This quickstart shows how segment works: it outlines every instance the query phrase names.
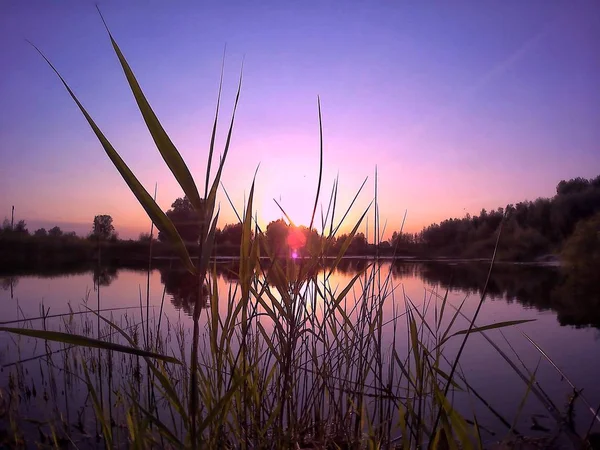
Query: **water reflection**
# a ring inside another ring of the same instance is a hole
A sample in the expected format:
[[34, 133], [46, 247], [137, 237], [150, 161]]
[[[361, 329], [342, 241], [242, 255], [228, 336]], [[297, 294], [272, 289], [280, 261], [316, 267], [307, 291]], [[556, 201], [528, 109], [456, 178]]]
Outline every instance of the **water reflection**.
[[[600, 328], [600, 281], [581, 277], [577, 274], [563, 271], [557, 268], [528, 265], [506, 264], [499, 263], [494, 268], [488, 286], [488, 298], [501, 299], [510, 303], [515, 302], [541, 310], [553, 310], [557, 315], [559, 324], [580, 327], [590, 326]], [[481, 263], [465, 263], [451, 264], [435, 262], [413, 265], [411, 270], [415, 270], [423, 280], [446, 289], [459, 290], [469, 294], [481, 295], [488, 274], [489, 264]], [[393, 272], [407, 270], [404, 263], [395, 263]]]
[[[188, 315], [192, 315], [195, 303], [200, 295], [200, 285], [198, 276], [193, 275], [187, 271], [174, 269], [160, 269], [161, 283], [164, 285], [166, 293], [171, 296], [171, 302], [176, 310], [182, 310]], [[202, 292], [201, 305], [203, 308], [209, 306], [208, 302], [209, 298], [209, 292], [206, 286], [203, 286]]]
[[14, 296], [14, 290], [19, 281], [18, 277], [12, 276], [9, 276], [5, 277], [0, 277], [0, 289], [6, 291], [10, 290], [10, 294], [11, 300]]
[[[498, 301], [514, 302], [539, 310], [553, 310], [560, 325], [600, 328], [600, 280], [592, 277], [583, 277], [575, 273], [570, 273], [551, 267], [496, 263], [488, 287], [488, 298]], [[427, 285], [474, 295], [480, 295], [485, 284], [489, 268], [488, 263], [397, 262], [378, 262], [384, 274], [391, 269], [391, 275], [396, 282], [412, 278], [421, 280]], [[199, 292], [199, 284], [197, 278], [182, 270], [159, 267], [161, 281], [175, 308], [191, 314]], [[261, 269], [269, 284], [274, 286], [286, 279], [295, 278], [299, 272], [303, 281], [317, 275], [320, 269], [301, 262], [288, 261], [277, 266], [264, 262]], [[118, 278], [119, 268], [108, 266], [86, 269], [92, 272], [94, 286], [109, 286]], [[375, 262], [367, 259], [351, 258], [341, 260], [336, 268], [336, 273], [346, 276], [352, 276]], [[227, 283], [239, 282], [239, 260], [219, 261], [216, 266], [218, 277]], [[13, 291], [19, 282], [18, 273], [0, 277], [0, 290]], [[55, 269], [47, 273], [36, 273], [37, 278], [54, 277], [58, 275]], [[209, 292], [204, 288], [201, 301], [204, 308], [208, 305]], [[63, 275], [81, 272], [64, 269]], [[333, 261], [327, 260], [324, 265], [329, 269]]]
[[100, 267], [95, 267], [93, 271], [93, 276], [94, 286], [109, 287], [118, 277], [118, 268], [109, 266], [102, 266]]

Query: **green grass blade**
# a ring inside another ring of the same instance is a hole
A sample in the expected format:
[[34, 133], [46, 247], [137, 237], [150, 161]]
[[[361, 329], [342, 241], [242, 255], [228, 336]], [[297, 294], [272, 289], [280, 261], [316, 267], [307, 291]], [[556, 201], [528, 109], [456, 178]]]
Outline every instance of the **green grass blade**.
[[[365, 185], [369, 177], [366, 177], [353, 198], [353, 199], [335, 228], [330, 234], [327, 238], [333, 238], [337, 232], [344, 222], [346, 217], [348, 215], [357, 199]], [[337, 185], [336, 183], [336, 198], [337, 196]], [[336, 200], [334, 198], [334, 206]], [[333, 213], [332, 215], [332, 222], [333, 220]]]
[[241, 72], [239, 81], [230, 123], [225, 145], [224, 152], [220, 160], [219, 167], [207, 198], [206, 199], [206, 213], [208, 217], [212, 216], [216, 199], [217, 190], [220, 182], [224, 164], [229, 150], [238, 105], [241, 91], [242, 81], [242, 74]]
[[[159, 369], [150, 358], [145, 357], [146, 362], [159, 382], [170, 404], [174, 407], [184, 420], [183, 421], [184, 426], [187, 426], [187, 414], [178, 396], [173, 383], [164, 373], [164, 366]], [[123, 329], [113, 322], [101, 315], [97, 314], [97, 312], [86, 307], [91, 312], [97, 316], [116, 330], [132, 347], [136, 346], [134, 341]]]
[[366, 216], [371, 206], [372, 201], [367, 207], [362, 215], [357, 222], [352, 230], [347, 237], [342, 246], [337, 256], [328, 273], [327, 277], [328, 279], [337, 267], [342, 258], [345, 254], [352, 241], [358, 230], [362, 222]]
[[[558, 373], [571, 387], [575, 391], [579, 391], [579, 390], [575, 385], [569, 378], [550, 357], [535, 341], [524, 332], [521, 332], [524, 336], [536, 349], [553, 367]], [[600, 417], [591, 405], [583, 395], [580, 391], [579, 396], [588, 408], [592, 415], [593, 421], [594, 419], [600, 423]]]
[[105, 418], [103, 410], [96, 391], [90, 379], [85, 359], [82, 359], [82, 365], [88, 390], [92, 399], [92, 403], [96, 416], [98, 422], [100, 422], [103, 432], [105, 441], [105, 445], [106, 449], [112, 449], [112, 431]]
[[[216, 228], [220, 211], [217, 211], [207, 235], [202, 247], [202, 251], [201, 258], [199, 263], [200, 273], [203, 274], [207, 271], [210, 259], [214, 245], [216, 232]], [[199, 297], [197, 302], [198, 304], [201, 302], [201, 298]]]
[[309, 227], [309, 230], [312, 229], [317, 208], [321, 188], [323, 167], [323, 134], [322, 119], [320, 99], [318, 96], [318, 108], [319, 122], [320, 144], [320, 151], [319, 170], [319, 174], [318, 183], [314, 206]]
[[222, 89], [224, 68], [225, 58], [225, 53], [226, 49], [224, 49], [221, 71], [218, 93], [216, 109], [211, 138], [208, 157], [206, 174], [205, 181], [205, 190], [204, 197], [206, 198], [208, 194], [208, 189], [212, 162], [214, 151], [214, 146], [215, 142], [218, 119]]
[[297, 226], [295, 224], [283, 208], [277, 201], [274, 197], [273, 199], [274, 201], [284, 215], [288, 221], [290, 226], [293, 227]]
[[[535, 321], [537, 319], [524, 319], [520, 320], [505, 321], [493, 324], [483, 326], [479, 327], [475, 327], [470, 330], [470, 333], [477, 333], [500, 328], [508, 327], [521, 324]], [[456, 332], [446, 338], [439, 344], [441, 345], [453, 337], [461, 335], [465, 335], [469, 331], [465, 329]]]
[[195, 273], [195, 268], [190, 258], [187, 250], [178, 232], [170, 220], [157, 204], [135, 176], [98, 127], [55, 67], [35, 45], [31, 44], [49, 65], [59, 78], [68, 92], [79, 108], [102, 145], [106, 153], [113, 163], [139, 202], [158, 229], [166, 234], [170, 240], [185, 266], [190, 272]]
[[107, 341], [104, 341], [79, 335], [61, 332], [30, 329], [3, 327], [0, 327], [0, 331], [26, 336], [74, 345], [126, 353], [144, 357], [149, 357], [177, 364], [182, 364], [176, 358], [118, 344]]
[[162, 157], [186, 195], [196, 210], [201, 211], [203, 206], [194, 180], [189, 170], [180, 154], [162, 126], [144, 95], [138, 82], [135, 77], [133, 72], [112, 35], [104, 19], [100, 13], [115, 52], [118, 58], [141, 113], [149, 131]]
[[171, 431], [164, 423], [145, 409], [143, 407], [140, 403], [135, 400], [131, 394], [126, 393], [131, 402], [136, 404], [136, 406], [143, 414], [149, 422], [156, 426], [160, 434], [164, 436], [175, 448], [183, 449], [185, 446]]

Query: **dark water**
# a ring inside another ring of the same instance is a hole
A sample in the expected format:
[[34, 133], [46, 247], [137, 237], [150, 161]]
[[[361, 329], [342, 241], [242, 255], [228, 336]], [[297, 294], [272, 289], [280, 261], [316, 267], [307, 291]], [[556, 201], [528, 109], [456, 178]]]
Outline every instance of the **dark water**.
[[[488, 293], [477, 321], [478, 326], [511, 320], [530, 319], [535, 321], [498, 331], [492, 329], [488, 334], [501, 349], [521, 368], [525, 366], [532, 372], [538, 366], [536, 380], [559, 409], [563, 409], [573, 391], [569, 385], [525, 337], [523, 332], [536, 342], [575, 385], [595, 410], [600, 403], [600, 290], [581, 286], [577, 281], [565, 276], [556, 268], [506, 264], [495, 267], [488, 289]], [[82, 302], [97, 308], [98, 296], [103, 309], [133, 306], [137, 309], [112, 312], [113, 316], [127, 315], [127, 320], [139, 320], [140, 297], [145, 306], [147, 276], [146, 272], [113, 268], [105, 268], [91, 272], [0, 277], [0, 322], [40, 316], [40, 304], [53, 315], [81, 309]], [[385, 263], [381, 267], [382, 277], [390, 271], [396, 294], [385, 307], [390, 315], [394, 302], [403, 303], [404, 294], [420, 307], [430, 306], [425, 316], [431, 318], [434, 303], [448, 292], [448, 302], [457, 306], [466, 298], [463, 311], [470, 318], [476, 310], [489, 267], [484, 263]], [[470, 383], [501, 415], [513, 419], [528, 387], [482, 336], [475, 334], [470, 338], [461, 361], [462, 370]], [[150, 277], [150, 301], [153, 317], [158, 316], [164, 291], [164, 315], [173, 323], [178, 321], [189, 329], [191, 322], [189, 315], [199, 291], [197, 281], [184, 272], [162, 268], [153, 270]], [[17, 341], [5, 333], [0, 333], [0, 364], [4, 369], [0, 377], [0, 387], [6, 387], [8, 374], [15, 368], [13, 362], [44, 353], [44, 348], [30, 339]], [[533, 396], [529, 396], [517, 421], [522, 431], [529, 432], [534, 416], [539, 424], [552, 426], [552, 421], [544, 408]], [[355, 274], [372, 262], [365, 260], [343, 260], [333, 276], [330, 283], [342, 289]], [[227, 262], [218, 265], [218, 289], [223, 296], [236, 285], [236, 262]], [[585, 403], [580, 399], [575, 402], [575, 421], [580, 432], [585, 432], [593, 417]], [[500, 429], [497, 420], [486, 410], [474, 405], [473, 409], [479, 412], [479, 422], [491, 430]], [[21, 365], [33, 372], [40, 361], [34, 360]], [[455, 325], [456, 331], [467, 327], [467, 320], [460, 318]]]

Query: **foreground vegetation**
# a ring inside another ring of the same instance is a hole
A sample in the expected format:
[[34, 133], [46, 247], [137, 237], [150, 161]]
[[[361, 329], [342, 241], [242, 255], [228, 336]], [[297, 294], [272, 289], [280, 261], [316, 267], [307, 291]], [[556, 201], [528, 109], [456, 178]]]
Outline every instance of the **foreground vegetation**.
[[[476, 311], [461, 330], [462, 304], [455, 307], [443, 296], [428, 295], [419, 306], [396, 289], [389, 273], [381, 273], [379, 264], [368, 265], [344, 286], [331, 286], [331, 275], [355, 239], [368, 209], [341, 241], [337, 236], [342, 220], [334, 217], [337, 184], [332, 192], [316, 245], [305, 245], [305, 257], [296, 262], [270, 242], [268, 230], [264, 233], [253, 220], [254, 181], [244, 211], [239, 211], [240, 229], [238, 283], [225, 295], [219, 292], [213, 255], [219, 212], [215, 210], [215, 201], [230, 142], [241, 85], [238, 89], [225, 146], [214, 176], [211, 172], [218, 108], [209, 150], [203, 197], [181, 157], [155, 116], [119, 48], [109, 32], [110, 38], [141, 112], [160, 153], [198, 215], [199, 242], [195, 261], [172, 220], [159, 208], [62, 79], [111, 161], [197, 284], [199, 295], [193, 300], [191, 334], [180, 324], [162, 323], [162, 311], [151, 321], [148, 290], [140, 324], [110, 320], [101, 309], [99, 288], [95, 312], [87, 307], [81, 326], [75, 325], [75, 312], [66, 315], [58, 331], [47, 328], [48, 311], [42, 309], [40, 328], [5, 323], [0, 330], [59, 344], [62, 361], [51, 360], [52, 349], [48, 347], [47, 371], [62, 371], [65, 385], [78, 380], [85, 386], [98, 429], [95, 441], [107, 448], [126, 446], [132, 448], [411, 448], [455, 449], [484, 448], [478, 417], [468, 417], [454, 406], [458, 396], [471, 396], [498, 415], [469, 384], [458, 363], [472, 333], [485, 334], [486, 330], [520, 324], [520, 320], [478, 327], [477, 318], [488, 288], [484, 285]], [[49, 447], [93, 445], [89, 440], [90, 429], [79, 415], [79, 437], [73, 434], [69, 420], [60, 414], [56, 387], [49, 389], [56, 415], [38, 441]], [[568, 413], [555, 408], [536, 384], [535, 372], [513, 366], [527, 395], [531, 392], [547, 409], [561, 435], [574, 446], [582, 446], [592, 427], [578, 434], [568, 420]], [[10, 445], [22, 446], [29, 435], [20, 428], [18, 405], [25, 375], [11, 377], [8, 412]], [[509, 439], [522, 435], [516, 427], [516, 418], [499, 417]], [[312, 219], [308, 229], [312, 233], [317, 208], [321, 195], [321, 180], [319, 176]], [[321, 271], [324, 256], [335, 253], [330, 270]], [[375, 207], [376, 245], [380, 239], [378, 215]], [[508, 360], [502, 351], [490, 341], [491, 348]], [[268, 260], [268, 277], [260, 258]]]

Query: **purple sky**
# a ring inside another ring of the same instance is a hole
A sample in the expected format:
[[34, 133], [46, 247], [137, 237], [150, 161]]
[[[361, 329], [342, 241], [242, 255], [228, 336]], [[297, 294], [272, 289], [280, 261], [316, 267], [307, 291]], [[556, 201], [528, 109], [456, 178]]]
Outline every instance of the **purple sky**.
[[[348, 227], [372, 198], [375, 165], [378, 169], [381, 222], [388, 221], [386, 236], [399, 227], [404, 213], [408, 209], [406, 230], [417, 231], [431, 222], [554, 193], [557, 181], [577, 176], [592, 177], [600, 173], [600, 2], [590, 1], [419, 2], [363, 1], [248, 2], [99, 1], [101, 10], [153, 108], [202, 187], [223, 49], [227, 43], [223, 108], [217, 149], [221, 152], [241, 63], [245, 56], [242, 95], [231, 148], [222, 181], [239, 209], [259, 163], [255, 204], [261, 224], [280, 217], [273, 196], [279, 200], [295, 222], [308, 225], [318, 177], [318, 136], [317, 94], [322, 102], [325, 151], [324, 182], [325, 200], [337, 173], [340, 177], [339, 210], [345, 209], [366, 175], [370, 178]], [[92, 1], [2, 1], [0, 5], [0, 221], [15, 204], [17, 219], [25, 219], [31, 228], [59, 224], [82, 233], [90, 229], [95, 214], [111, 214], [121, 236], [132, 237], [149, 228], [149, 221], [59, 81], [25, 39], [37, 44], [59, 69], [108, 138], [150, 192], [158, 182], [158, 203], [165, 208], [182, 194], [151, 140]], [[222, 192], [220, 196], [223, 222], [233, 222], [236, 218]]]

